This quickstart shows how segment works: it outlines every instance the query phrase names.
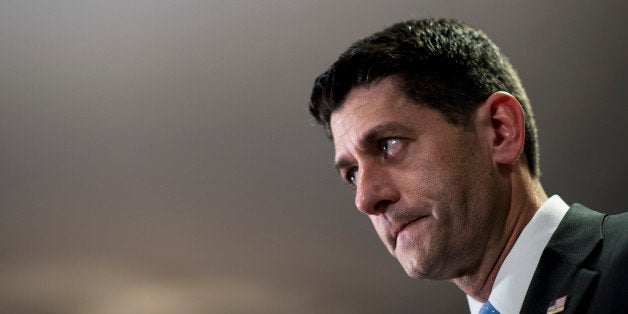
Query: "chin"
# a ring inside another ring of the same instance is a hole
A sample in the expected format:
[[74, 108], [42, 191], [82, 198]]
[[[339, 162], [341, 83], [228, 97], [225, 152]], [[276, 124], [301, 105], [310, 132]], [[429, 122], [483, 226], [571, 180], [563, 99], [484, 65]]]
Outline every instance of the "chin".
[[425, 274], [421, 273], [417, 271], [413, 270], [404, 269], [408, 277], [412, 278], [413, 279], [431, 279]]
[[424, 271], [417, 269], [409, 269], [404, 267], [404, 269], [406, 273], [410, 278], [414, 279], [435, 280], [447, 280], [452, 279], [452, 276], [446, 276], [439, 273], [438, 272]]
[[429, 279], [428, 275], [420, 265], [419, 261], [413, 258], [409, 259], [398, 259], [402, 267], [406, 273], [410, 278], [419, 279]]
[[399, 259], [399, 261], [404, 270], [409, 277], [415, 279], [442, 280], [452, 279], [446, 274], [442, 273], [443, 269], [442, 268], [443, 265], [431, 265], [425, 261], [421, 261], [414, 259]]
[[434, 279], [426, 273], [416, 268], [411, 268], [406, 266], [402, 266], [408, 277], [412, 278], [413, 279]]

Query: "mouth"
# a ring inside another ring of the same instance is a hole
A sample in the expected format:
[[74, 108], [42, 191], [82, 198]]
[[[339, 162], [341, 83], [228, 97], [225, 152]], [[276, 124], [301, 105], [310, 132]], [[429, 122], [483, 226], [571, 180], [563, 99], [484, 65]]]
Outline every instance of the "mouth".
[[399, 235], [403, 232], [410, 226], [423, 219], [429, 217], [427, 216], [422, 216], [415, 219], [402, 224], [398, 226], [398, 228], [393, 229], [392, 235], [393, 233], [394, 247], [396, 248]]

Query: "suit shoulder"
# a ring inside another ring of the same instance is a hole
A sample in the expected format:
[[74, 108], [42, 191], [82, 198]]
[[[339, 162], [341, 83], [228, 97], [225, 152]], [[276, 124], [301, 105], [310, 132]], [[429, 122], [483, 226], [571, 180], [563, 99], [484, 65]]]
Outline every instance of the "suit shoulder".
[[606, 215], [605, 220], [605, 224], [608, 220], [608, 223], [619, 224], [623, 225], [624, 226], [628, 225], [628, 211], [623, 213], [615, 214], [610, 214]]
[[628, 242], [628, 212], [614, 215], [606, 215], [603, 220], [601, 230], [605, 240], [611, 241], [617, 244], [617, 248], [626, 251], [628, 250], [628, 246], [626, 245]]

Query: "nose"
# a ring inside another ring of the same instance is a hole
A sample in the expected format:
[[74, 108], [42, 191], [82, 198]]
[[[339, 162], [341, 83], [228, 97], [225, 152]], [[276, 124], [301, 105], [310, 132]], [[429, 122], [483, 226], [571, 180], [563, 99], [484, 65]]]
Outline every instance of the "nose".
[[367, 215], [376, 215], [384, 213], [389, 206], [397, 202], [400, 196], [390, 175], [385, 169], [379, 169], [377, 166], [365, 167], [364, 166], [359, 169], [357, 174], [355, 204], [358, 210]]

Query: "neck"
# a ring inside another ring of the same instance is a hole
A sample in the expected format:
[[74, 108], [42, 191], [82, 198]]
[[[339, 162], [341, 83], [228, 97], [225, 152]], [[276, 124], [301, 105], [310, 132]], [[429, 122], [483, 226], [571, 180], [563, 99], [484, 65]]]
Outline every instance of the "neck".
[[509, 191], [510, 197], [505, 204], [506, 212], [505, 219], [498, 221], [504, 228], [494, 228], [498, 230], [487, 244], [482, 257], [477, 267], [452, 280], [464, 293], [483, 303], [488, 300], [496, 277], [502, 264], [514, 245], [522, 231], [540, 207], [548, 198], [538, 179], [531, 177], [526, 168], [524, 171], [511, 175]]

